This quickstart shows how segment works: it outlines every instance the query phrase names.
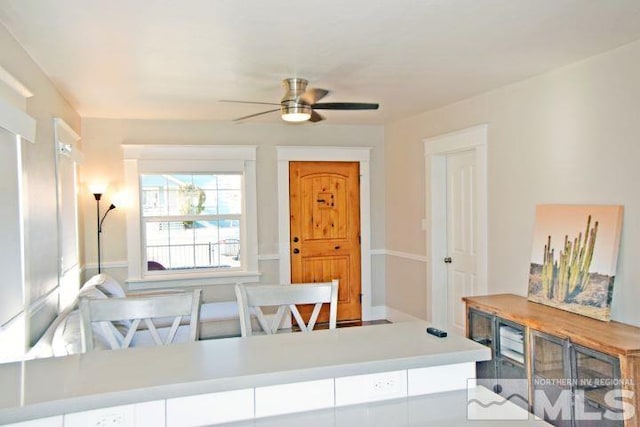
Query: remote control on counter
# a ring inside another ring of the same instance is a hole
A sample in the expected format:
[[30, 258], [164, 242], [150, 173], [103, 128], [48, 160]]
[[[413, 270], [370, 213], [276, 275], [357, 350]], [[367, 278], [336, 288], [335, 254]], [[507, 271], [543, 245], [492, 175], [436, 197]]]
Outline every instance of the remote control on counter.
[[426, 332], [437, 337], [442, 338], [446, 337], [447, 336], [447, 332], [441, 330], [433, 327], [428, 327]]

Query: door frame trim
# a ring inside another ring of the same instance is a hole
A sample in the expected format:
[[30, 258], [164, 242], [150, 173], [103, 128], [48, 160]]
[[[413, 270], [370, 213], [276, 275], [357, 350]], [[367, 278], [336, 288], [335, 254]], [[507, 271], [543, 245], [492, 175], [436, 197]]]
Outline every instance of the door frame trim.
[[362, 320], [373, 320], [372, 305], [371, 272], [371, 222], [370, 165], [370, 155], [373, 147], [308, 146], [277, 146], [278, 201], [279, 275], [280, 283], [291, 283], [290, 246], [289, 164], [292, 161], [340, 161], [359, 162], [360, 168], [360, 206], [361, 264], [361, 292], [362, 296], [361, 309]]
[[431, 321], [435, 324], [444, 327], [448, 326], [447, 311], [447, 269], [442, 261], [447, 254], [446, 201], [446, 165], [447, 155], [463, 151], [474, 150], [476, 169], [477, 233], [477, 282], [476, 287], [481, 295], [487, 294], [487, 146], [488, 124], [483, 124], [424, 139], [426, 189], [428, 190], [425, 199], [426, 203], [427, 225], [427, 306], [431, 306]]

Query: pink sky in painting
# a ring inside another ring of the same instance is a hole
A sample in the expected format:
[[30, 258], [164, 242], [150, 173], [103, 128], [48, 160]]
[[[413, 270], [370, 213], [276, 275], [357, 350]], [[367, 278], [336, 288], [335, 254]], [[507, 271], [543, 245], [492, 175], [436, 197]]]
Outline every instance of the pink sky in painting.
[[533, 240], [531, 263], [542, 264], [543, 251], [547, 241], [547, 237], [551, 234], [551, 246], [555, 251], [555, 261], [563, 245], [566, 234], [572, 242], [581, 232], [585, 233], [588, 215], [592, 215], [591, 228], [597, 220], [599, 223], [593, 258], [589, 272], [615, 276], [616, 265], [622, 221], [623, 206], [587, 205], [538, 205], [536, 209], [536, 219]]

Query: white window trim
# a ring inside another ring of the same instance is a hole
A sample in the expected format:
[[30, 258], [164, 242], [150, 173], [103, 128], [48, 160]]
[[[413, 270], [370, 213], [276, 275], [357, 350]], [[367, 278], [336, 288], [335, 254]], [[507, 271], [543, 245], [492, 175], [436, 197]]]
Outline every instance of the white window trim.
[[[256, 146], [243, 145], [239, 146], [221, 145], [135, 145], [123, 144], [125, 183], [128, 192], [134, 197], [134, 201], [127, 209], [128, 282], [130, 289], [137, 289], [227, 284], [239, 282], [255, 282], [259, 280], [258, 261], [256, 172]], [[142, 237], [140, 207], [140, 191], [139, 174], [157, 171], [180, 171], [184, 172], [195, 171], [194, 167], [199, 168], [206, 167], [212, 171], [240, 171], [244, 172], [243, 205], [244, 233], [241, 244], [246, 263], [244, 269], [220, 272], [190, 272], [161, 275], [145, 275], [142, 263]], [[190, 170], [183, 169], [185, 164], [192, 164]]]
[[[30, 289], [26, 286], [25, 239], [27, 225], [24, 219], [25, 211], [25, 201], [23, 197], [23, 192], [22, 149], [21, 141], [36, 142], [37, 121], [26, 112], [26, 100], [33, 95], [31, 91], [0, 65], [0, 83], [4, 84], [11, 91], [15, 92], [15, 97], [6, 97], [10, 92], [4, 94], [0, 93], [0, 128], [1, 128], [16, 136], [15, 141], [17, 153], [18, 176], [19, 212], [20, 223], [16, 225], [20, 228], [19, 247], [14, 248], [20, 252], [21, 285], [22, 289], [22, 311], [0, 327], [0, 348], [6, 349], [0, 356], [0, 362], [18, 360], [22, 358], [27, 348], [28, 339], [27, 305], [30, 300]], [[11, 99], [20, 99], [21, 109], [12, 103]]]
[[[65, 264], [63, 257], [63, 243], [61, 235], [63, 231], [63, 223], [60, 213], [61, 196], [63, 192], [62, 184], [59, 173], [60, 163], [60, 156], [68, 157], [75, 163], [76, 173], [74, 208], [76, 222], [74, 233], [76, 249], [80, 248], [79, 237], [78, 222], [79, 214], [78, 207], [77, 184], [77, 166], [83, 162], [84, 157], [78, 146], [78, 142], [82, 138], [61, 118], [53, 118], [54, 130], [54, 138], [56, 146], [56, 159], [55, 163], [56, 175], [57, 226], [59, 235], [58, 242], [58, 273], [59, 309], [61, 310], [73, 303], [79, 291], [80, 281], [80, 257], [78, 252], [74, 269], [69, 272], [69, 266]], [[67, 283], [63, 280], [66, 275], [76, 275], [77, 279]], [[42, 298], [46, 299], [50, 295], [46, 295]]]
[[34, 118], [5, 101], [4, 99], [0, 98], [0, 128], [3, 128], [29, 142], [35, 142], [36, 134], [36, 122]]

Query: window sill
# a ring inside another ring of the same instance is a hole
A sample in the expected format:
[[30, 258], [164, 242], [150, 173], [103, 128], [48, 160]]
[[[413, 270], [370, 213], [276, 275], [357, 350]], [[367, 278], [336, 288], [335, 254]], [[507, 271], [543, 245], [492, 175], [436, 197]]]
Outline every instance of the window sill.
[[229, 271], [231, 272], [218, 273], [214, 274], [208, 273], [184, 273], [153, 275], [147, 276], [140, 279], [128, 279], [127, 282], [130, 291], [139, 290], [203, 286], [218, 285], [226, 285], [239, 283], [258, 282], [262, 273], [255, 271]]

